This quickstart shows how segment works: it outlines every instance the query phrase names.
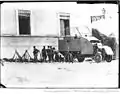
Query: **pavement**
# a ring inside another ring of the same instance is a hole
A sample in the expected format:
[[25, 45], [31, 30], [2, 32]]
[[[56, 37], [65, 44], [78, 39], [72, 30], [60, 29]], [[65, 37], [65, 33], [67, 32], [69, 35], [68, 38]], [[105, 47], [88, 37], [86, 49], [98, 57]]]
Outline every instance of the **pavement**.
[[93, 61], [86, 61], [79, 63], [80, 62], [68, 63], [61, 63], [57, 62], [49, 63], [16, 63], [4, 62], [4, 66], [1, 66], [1, 82], [7, 87], [13, 87], [32, 88], [36, 88], [55, 87], [72, 87], [87, 88], [92, 87], [97, 88], [106, 87], [104, 88], [111, 87], [118, 87], [118, 68], [119, 70], [118, 64], [118, 60], [114, 60], [111, 62], [110, 63], [106, 62], [97, 63]]

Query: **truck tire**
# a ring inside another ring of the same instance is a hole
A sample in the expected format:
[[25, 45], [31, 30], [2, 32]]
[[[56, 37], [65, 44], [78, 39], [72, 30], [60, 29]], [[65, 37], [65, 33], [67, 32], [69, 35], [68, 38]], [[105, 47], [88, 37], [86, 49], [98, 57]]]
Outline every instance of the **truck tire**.
[[112, 56], [110, 55], [106, 55], [105, 59], [106, 59], [107, 62], [111, 62], [112, 60]]
[[83, 57], [79, 57], [77, 58], [79, 62], [83, 62], [85, 58]]
[[94, 57], [94, 61], [97, 63], [101, 62], [102, 60], [102, 55], [100, 53], [96, 53]]

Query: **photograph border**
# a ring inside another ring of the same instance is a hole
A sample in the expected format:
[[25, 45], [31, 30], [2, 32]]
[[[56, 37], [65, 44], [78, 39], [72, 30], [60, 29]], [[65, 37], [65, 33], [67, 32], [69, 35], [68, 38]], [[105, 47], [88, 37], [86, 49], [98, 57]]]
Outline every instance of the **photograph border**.
[[[24, 0], [26, 1], [18, 1], [14, 0], [6, 1], [2, 0], [1, 2], [0, 0], [1, 5], [3, 3], [17, 3], [21, 2], [19, 3], [24, 2], [22, 3], [28, 2], [32, 2], [30, 3], [35, 2], [59, 2], [57, 3], [62, 2], [76, 2], [78, 4], [98, 4], [102, 3], [109, 4], [118, 4], [118, 10], [119, 12], [119, 7], [120, 1], [118, 0], [41, 0], [37, 1], [39, 0], [29, 1]], [[100, 88], [102, 87], [42, 87], [44, 88], [38, 87], [4, 87], [2, 88], [15, 89], [81, 89], [79, 90], [84, 89], [82, 90], [87, 89], [109, 89], [107, 90], [111, 89], [115, 90], [113, 89], [119, 89], [120, 87], [120, 83], [119, 85], [120, 81], [120, 78], [118, 74], [118, 87], [114, 88], [116, 87], [111, 88], [113, 87], [107, 87], [109, 88], [104, 87]], [[2, 84], [1, 80], [0, 78], [1, 86]], [[120, 71], [119, 65], [118, 68]], [[119, 27], [119, 22], [118, 25]], [[1, 22], [1, 18], [0, 20]], [[1, 71], [1, 67], [0, 69]], [[1, 78], [1, 74], [0, 76]]]

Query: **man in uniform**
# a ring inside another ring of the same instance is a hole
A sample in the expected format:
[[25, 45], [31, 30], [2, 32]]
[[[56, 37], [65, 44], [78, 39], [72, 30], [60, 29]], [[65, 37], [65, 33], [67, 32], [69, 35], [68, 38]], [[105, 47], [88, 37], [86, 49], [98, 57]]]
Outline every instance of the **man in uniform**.
[[52, 56], [53, 58], [53, 50], [51, 45], [50, 47], [50, 53], [49, 51], [50, 62], [54, 61], [53, 60]]
[[42, 53], [43, 61], [46, 62], [47, 54], [45, 47], [46, 46], [43, 46]]
[[52, 59], [54, 63], [55, 60], [55, 54], [56, 50], [54, 46], [52, 49], [53, 53], [52, 54]]
[[48, 60], [50, 63], [50, 46], [48, 46], [47, 51]]
[[33, 52], [34, 60], [37, 61], [38, 59], [37, 60], [39, 50], [35, 48], [37, 47], [35, 46], [33, 46]]
[[96, 54], [98, 50], [98, 48], [97, 44], [98, 43], [94, 44], [93, 49], [94, 47], [94, 53], [92, 54]]

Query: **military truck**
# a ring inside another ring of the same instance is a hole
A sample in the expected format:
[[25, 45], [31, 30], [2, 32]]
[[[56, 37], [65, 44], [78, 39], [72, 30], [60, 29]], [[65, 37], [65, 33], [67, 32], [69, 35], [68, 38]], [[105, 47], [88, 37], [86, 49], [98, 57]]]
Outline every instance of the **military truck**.
[[93, 59], [94, 60], [96, 61], [94, 62], [100, 63], [98, 62], [104, 61], [111, 62], [112, 60], [113, 53], [112, 49], [108, 46], [106, 45], [102, 45], [100, 41], [101, 40], [99, 40], [96, 38], [92, 36], [90, 37], [77, 37], [65, 36], [67, 37], [59, 38], [58, 47], [58, 48], [61, 54], [62, 53], [65, 57], [66, 61], [71, 61], [75, 58], [77, 58], [79, 62], [83, 62], [85, 58], [89, 57]]

